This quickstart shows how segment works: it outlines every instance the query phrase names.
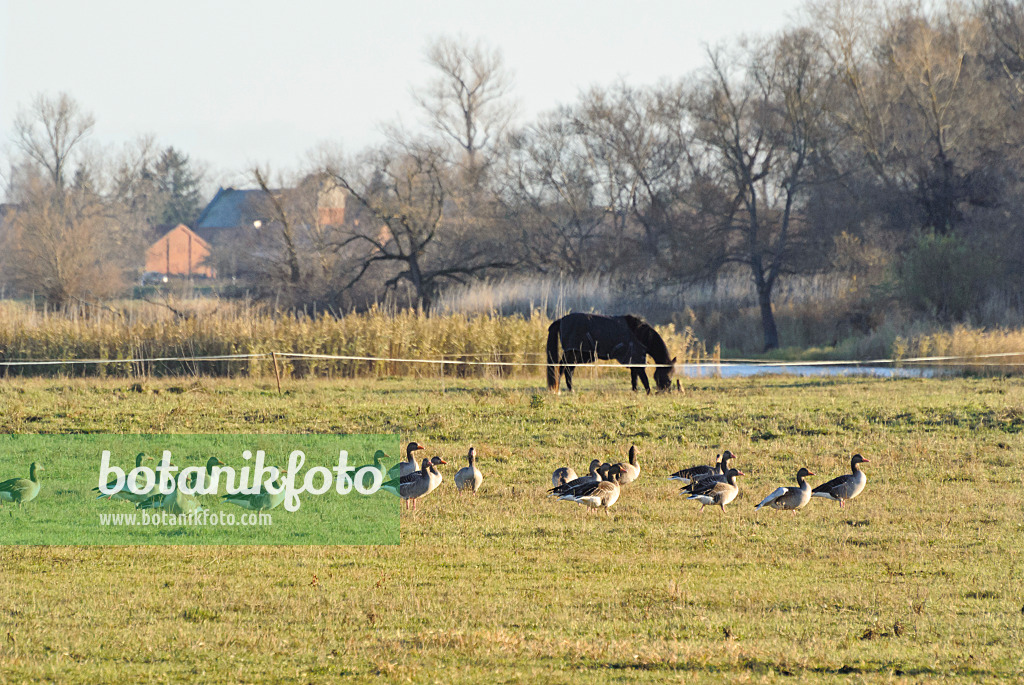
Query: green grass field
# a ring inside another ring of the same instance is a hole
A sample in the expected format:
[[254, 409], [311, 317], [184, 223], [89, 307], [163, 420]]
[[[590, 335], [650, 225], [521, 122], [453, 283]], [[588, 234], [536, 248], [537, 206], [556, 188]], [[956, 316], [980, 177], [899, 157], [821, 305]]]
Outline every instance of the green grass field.
[[[130, 380], [5, 380], [0, 383], [0, 433], [253, 433], [400, 433], [448, 459], [443, 485], [402, 518], [402, 545], [375, 547], [0, 547], [0, 682], [368, 682], [841, 682], [1020, 681], [1024, 676], [1024, 463], [1024, 380], [751, 379], [689, 381], [680, 396], [633, 395], [624, 372], [593, 380], [581, 371], [576, 395], [550, 396], [536, 379], [287, 381], [280, 397], [272, 381], [161, 379], [133, 389]], [[623, 458], [631, 441], [638, 446], [643, 475], [625, 490], [611, 517], [543, 497], [553, 468], [568, 464], [582, 472], [591, 458]], [[817, 498], [802, 512], [753, 511], [754, 503], [807, 465], [813, 485], [846, 471], [853, 451], [869, 457], [867, 490], [845, 508]], [[723, 448], [737, 453], [742, 495], [723, 515], [682, 499], [665, 476], [672, 470], [711, 459]], [[472, 443], [486, 479], [477, 497], [456, 494], [451, 478]], [[0, 479], [24, 475], [27, 466], [0, 454]], [[9, 504], [0, 510], [0, 527], [32, 514], [30, 503], [20, 515]]]

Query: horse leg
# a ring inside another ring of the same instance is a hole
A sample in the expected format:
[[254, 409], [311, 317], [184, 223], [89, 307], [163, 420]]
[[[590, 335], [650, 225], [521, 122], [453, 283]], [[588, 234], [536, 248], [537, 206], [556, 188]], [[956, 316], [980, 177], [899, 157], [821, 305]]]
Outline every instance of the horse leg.
[[637, 381], [638, 381], [639, 374], [636, 368], [631, 368], [631, 387], [633, 392], [637, 391], [638, 387]]
[[636, 379], [638, 376], [642, 383], [647, 394], [651, 393], [648, 378], [646, 372], [643, 368], [634, 369], [633, 386], [633, 390], [636, 390]]
[[573, 388], [572, 381], [574, 369], [574, 365], [570, 363], [568, 355], [563, 355], [561, 362], [561, 370], [564, 374], [567, 392], [572, 392]]

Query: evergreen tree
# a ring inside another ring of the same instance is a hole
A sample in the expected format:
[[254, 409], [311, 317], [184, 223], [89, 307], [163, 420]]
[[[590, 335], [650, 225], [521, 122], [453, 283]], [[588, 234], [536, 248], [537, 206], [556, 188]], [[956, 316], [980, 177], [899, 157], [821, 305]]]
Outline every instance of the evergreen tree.
[[200, 179], [193, 169], [188, 156], [176, 150], [171, 146], [161, 153], [155, 168], [157, 183], [157, 190], [162, 201], [162, 207], [155, 219], [161, 224], [174, 224], [183, 223], [192, 227], [201, 210]]

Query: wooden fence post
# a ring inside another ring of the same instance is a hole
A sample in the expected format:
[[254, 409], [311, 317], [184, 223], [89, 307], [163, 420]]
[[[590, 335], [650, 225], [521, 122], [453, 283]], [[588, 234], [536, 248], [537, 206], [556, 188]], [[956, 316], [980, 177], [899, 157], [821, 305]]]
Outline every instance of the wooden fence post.
[[274, 367], [277, 386], [278, 392], [280, 396], [281, 393], [281, 380], [279, 367], [277, 357], [277, 351], [272, 352], [272, 356]]

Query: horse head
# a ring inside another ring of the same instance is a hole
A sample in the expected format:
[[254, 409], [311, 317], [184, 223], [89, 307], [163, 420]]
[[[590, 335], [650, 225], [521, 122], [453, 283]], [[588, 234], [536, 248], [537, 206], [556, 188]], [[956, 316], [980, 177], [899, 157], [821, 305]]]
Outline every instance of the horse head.
[[672, 377], [676, 360], [674, 356], [668, 365], [658, 367], [654, 372], [654, 378], [659, 392], [668, 391], [672, 389]]

